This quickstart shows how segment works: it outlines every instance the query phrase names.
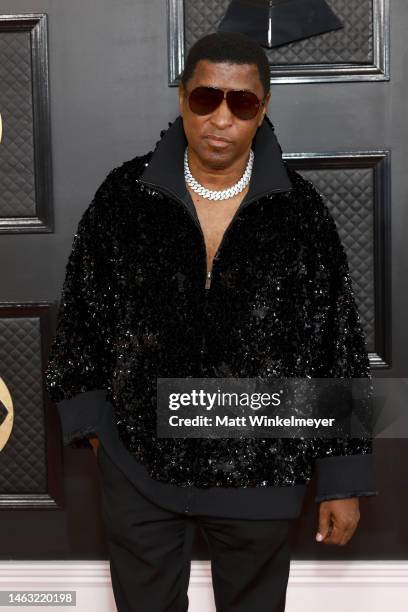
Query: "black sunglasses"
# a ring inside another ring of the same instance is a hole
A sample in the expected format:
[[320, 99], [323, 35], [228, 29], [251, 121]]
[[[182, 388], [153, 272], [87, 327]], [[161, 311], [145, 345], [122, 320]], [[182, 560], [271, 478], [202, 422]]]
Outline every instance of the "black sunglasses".
[[229, 90], [225, 93], [222, 89], [206, 86], [199, 86], [192, 90], [188, 96], [189, 107], [195, 114], [202, 115], [206, 115], [215, 111], [226, 97], [229, 109], [236, 117], [242, 120], [249, 120], [255, 118], [265, 99], [259, 100], [257, 96], [252, 92], [244, 90]]

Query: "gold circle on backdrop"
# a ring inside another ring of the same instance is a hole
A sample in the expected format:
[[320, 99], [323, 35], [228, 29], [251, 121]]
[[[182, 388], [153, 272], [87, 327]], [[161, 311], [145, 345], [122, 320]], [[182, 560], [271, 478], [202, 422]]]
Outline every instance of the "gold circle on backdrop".
[[0, 403], [3, 405], [7, 412], [7, 416], [5, 418], [0, 424], [0, 451], [2, 451], [6, 444], [11, 434], [13, 426], [14, 418], [14, 414], [13, 403], [11, 395], [4, 380], [0, 376]]

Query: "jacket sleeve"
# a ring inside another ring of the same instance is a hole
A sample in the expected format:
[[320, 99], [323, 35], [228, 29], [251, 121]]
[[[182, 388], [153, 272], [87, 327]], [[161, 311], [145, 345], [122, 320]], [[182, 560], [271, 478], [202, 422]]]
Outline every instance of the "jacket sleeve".
[[367, 379], [368, 401], [363, 405], [365, 425], [363, 437], [320, 438], [314, 441], [314, 465], [316, 480], [315, 502], [349, 497], [377, 495], [372, 437], [370, 416], [371, 412], [370, 396], [372, 385], [372, 380], [364, 333], [354, 295], [347, 257], [334, 220], [320, 193], [315, 189], [311, 182], [307, 180], [306, 194], [312, 215], [308, 217], [308, 226], [306, 230], [312, 238], [313, 268], [315, 272], [311, 282], [313, 293], [313, 323], [312, 328], [314, 347], [312, 352], [316, 358], [314, 375], [332, 378], [352, 378]]
[[98, 419], [106, 401], [106, 393], [110, 379], [113, 314], [112, 303], [114, 288], [114, 276], [112, 272], [111, 241], [109, 214], [112, 203], [112, 171], [105, 179], [79, 221], [66, 267], [60, 302], [57, 314], [56, 335], [51, 348], [45, 373], [45, 385], [51, 399], [56, 404], [60, 415], [64, 444], [74, 448], [91, 447], [87, 436], [97, 433]]

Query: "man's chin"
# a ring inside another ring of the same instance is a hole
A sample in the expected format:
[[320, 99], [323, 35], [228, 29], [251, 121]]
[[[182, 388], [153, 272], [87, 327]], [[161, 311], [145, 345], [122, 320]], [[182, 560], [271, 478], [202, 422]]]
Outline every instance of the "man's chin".
[[215, 149], [207, 150], [201, 156], [202, 163], [209, 167], [216, 169], [227, 168], [232, 164], [233, 158], [230, 151], [224, 150], [213, 150]]

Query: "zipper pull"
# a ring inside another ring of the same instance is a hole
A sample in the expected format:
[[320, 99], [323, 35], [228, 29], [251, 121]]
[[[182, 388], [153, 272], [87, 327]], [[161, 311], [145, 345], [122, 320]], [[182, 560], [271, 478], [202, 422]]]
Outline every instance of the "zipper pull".
[[207, 271], [206, 281], [205, 285], [205, 289], [209, 289], [210, 288], [211, 280], [211, 270], [209, 271]]

